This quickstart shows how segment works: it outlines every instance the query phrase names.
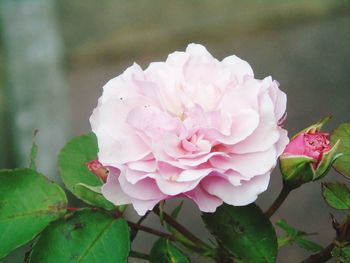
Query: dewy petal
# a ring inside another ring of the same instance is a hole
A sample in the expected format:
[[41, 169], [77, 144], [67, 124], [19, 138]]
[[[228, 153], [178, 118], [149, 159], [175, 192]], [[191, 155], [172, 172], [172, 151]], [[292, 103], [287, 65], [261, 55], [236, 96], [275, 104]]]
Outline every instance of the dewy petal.
[[131, 201], [130, 196], [129, 196], [123, 192], [120, 186], [118, 178], [120, 173], [118, 169], [109, 168], [109, 174], [107, 178], [107, 182], [102, 186], [101, 190], [103, 195], [107, 200], [116, 205], [123, 205], [131, 203]]
[[222, 204], [223, 202], [221, 199], [208, 193], [200, 186], [202, 185], [198, 185], [196, 188], [191, 191], [184, 193], [184, 195], [192, 199], [198, 206], [201, 211], [206, 212], [215, 212], [216, 208]]
[[262, 175], [256, 176], [249, 181], [246, 181], [239, 186], [234, 186], [230, 184], [227, 180], [221, 177], [207, 177], [200, 183], [207, 192], [220, 198], [226, 203], [231, 205], [240, 206], [244, 206], [250, 204], [256, 200], [258, 195], [266, 190], [269, 182], [270, 176], [270, 172]]

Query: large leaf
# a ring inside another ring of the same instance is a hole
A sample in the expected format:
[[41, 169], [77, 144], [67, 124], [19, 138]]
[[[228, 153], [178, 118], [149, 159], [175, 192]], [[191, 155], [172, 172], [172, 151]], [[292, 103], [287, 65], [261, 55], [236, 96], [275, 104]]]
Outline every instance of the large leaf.
[[286, 232], [286, 236], [284, 236], [278, 239], [278, 242], [279, 248], [286, 245], [291, 244], [296, 244], [300, 247], [304, 248], [306, 250], [313, 252], [317, 252], [323, 249], [320, 245], [312, 241], [305, 239], [304, 237], [312, 235], [303, 231], [298, 230], [292, 227], [283, 219], [282, 219], [278, 221], [277, 220], [276, 225]]
[[59, 169], [62, 180], [66, 186], [75, 196], [91, 205], [100, 207], [111, 211], [115, 206], [105, 199], [101, 194], [97, 193], [86, 187], [83, 185], [87, 185], [91, 187], [97, 187], [102, 185], [102, 181], [87, 169], [86, 163], [92, 160], [96, 159], [98, 150], [96, 136], [92, 133], [76, 137], [67, 143], [61, 151], [59, 158]]
[[322, 186], [322, 194], [327, 204], [333, 208], [338, 209], [350, 209], [350, 190], [345, 184], [338, 182], [334, 182], [336, 183], [323, 183]]
[[36, 263], [68, 263], [72, 262], [89, 263], [117, 263], [121, 263], [126, 262], [129, 252], [130, 246], [128, 225], [124, 219], [116, 219], [102, 212], [86, 209], [77, 212], [67, 219], [63, 219], [52, 224], [40, 235], [37, 241], [34, 245], [31, 253], [29, 262]]
[[190, 261], [188, 257], [184, 254], [175, 246], [168, 240], [163, 238], [161, 238], [157, 241], [156, 241], [151, 251], [150, 256], [150, 262], [153, 263], [160, 263], [158, 262], [167, 263], [190, 263]]
[[224, 204], [225, 205], [220, 206], [215, 213], [205, 213], [202, 217], [208, 228], [217, 239], [221, 246], [222, 246], [235, 257], [245, 262], [259, 263], [262, 262], [275, 262], [277, 253], [277, 239], [275, 231], [271, 223], [264, 215], [260, 208], [254, 204], [242, 207], [237, 207]]
[[350, 121], [342, 124], [336, 128], [331, 136], [331, 141], [333, 144], [340, 140], [337, 152], [344, 154], [338, 158], [335, 162], [334, 164], [334, 168], [340, 173], [346, 177], [350, 178]]
[[47, 178], [33, 170], [29, 169], [19, 169], [15, 170], [4, 170], [0, 171], [0, 258], [5, 256], [14, 249], [26, 243], [35, 237], [39, 233], [52, 221], [57, 219], [64, 214], [66, 210], [67, 200], [64, 192], [57, 184], [50, 182]]

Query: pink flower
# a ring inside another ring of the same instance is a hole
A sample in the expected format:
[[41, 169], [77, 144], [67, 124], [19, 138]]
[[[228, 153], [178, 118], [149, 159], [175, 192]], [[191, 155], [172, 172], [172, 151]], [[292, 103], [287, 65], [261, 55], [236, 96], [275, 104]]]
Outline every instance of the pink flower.
[[284, 155], [301, 155], [309, 157], [314, 160], [314, 168], [316, 168], [318, 164], [322, 159], [324, 153], [330, 151], [331, 147], [329, 139], [329, 133], [319, 132], [315, 131], [317, 132], [305, 133], [303, 132], [299, 134], [293, 139], [291, 141], [287, 146], [283, 154]]
[[270, 77], [260, 80], [254, 78], [253, 70], [248, 63], [233, 55], [218, 62], [202, 45], [190, 44], [184, 52], [175, 52], [169, 55], [166, 61], [152, 63], [144, 71], [136, 64], [128, 68], [124, 73], [108, 82], [90, 119], [92, 129], [97, 136], [99, 149], [98, 157], [100, 162], [109, 168], [108, 180], [101, 189], [105, 198], [117, 205], [132, 204], [140, 215], [153, 208], [159, 201], [179, 197], [188, 197], [196, 203], [202, 212], [212, 212], [224, 202], [232, 205], [241, 206], [254, 202], [259, 194], [267, 189], [271, 172], [288, 142], [287, 132], [277, 124], [285, 116], [286, 104], [286, 95], [278, 89], [279, 84]]

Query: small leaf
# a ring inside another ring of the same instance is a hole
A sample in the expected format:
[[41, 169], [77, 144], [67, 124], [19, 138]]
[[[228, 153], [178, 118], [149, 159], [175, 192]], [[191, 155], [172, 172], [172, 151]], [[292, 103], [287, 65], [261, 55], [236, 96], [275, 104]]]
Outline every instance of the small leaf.
[[319, 163], [314, 176], [314, 180], [316, 180], [320, 179], [326, 175], [331, 168], [334, 162], [343, 155], [342, 153], [338, 153], [339, 143], [340, 145], [340, 140], [339, 140], [335, 142], [330, 151], [324, 153], [322, 159], [320, 163]]
[[316, 243], [312, 241], [302, 238], [297, 238], [296, 237], [295, 242], [299, 247], [303, 248], [308, 251], [313, 252], [318, 252], [322, 250], [323, 248], [323, 247]]
[[31, 240], [47, 226], [50, 222], [55, 220], [62, 216], [66, 211], [67, 201], [64, 191], [56, 184], [50, 181], [42, 175], [31, 169], [18, 169], [14, 170], [4, 170], [0, 171], [0, 258], [6, 256], [9, 252], [18, 247], [25, 244]]
[[298, 230], [289, 225], [284, 219], [282, 219], [278, 221], [277, 220], [276, 225], [282, 229], [288, 235], [279, 238], [278, 240], [279, 248], [283, 246], [288, 245], [295, 244], [304, 249], [313, 252], [317, 252], [321, 250], [322, 250], [322, 246], [321, 246], [314, 242], [306, 239], [303, 237], [309, 236], [314, 234], [310, 233], [307, 233], [303, 231]]
[[177, 205], [171, 213], [172, 218], [177, 219], [178, 216], [182, 208], [184, 202], [182, 200], [179, 205]]
[[116, 219], [102, 212], [88, 209], [84, 209], [76, 212], [71, 216], [54, 223], [44, 230], [33, 246], [29, 262], [34, 263], [49, 263], [53, 262], [58, 263], [74, 263], [78, 262], [85, 263], [97, 263], [101, 262], [108, 263], [117, 263], [115, 262], [125, 263], [129, 253], [130, 246], [128, 225], [124, 219]]
[[343, 155], [338, 158], [333, 165], [336, 170], [337, 171], [343, 175], [348, 178], [350, 178], [350, 121], [345, 123], [344, 123], [339, 126], [336, 128], [331, 136], [331, 140], [332, 144], [334, 144], [339, 140], [340, 140], [339, 145], [337, 151], [338, 153], [342, 153]]
[[337, 209], [350, 209], [350, 190], [346, 185], [339, 182], [334, 182], [336, 183], [323, 183], [322, 186], [322, 194], [325, 200], [330, 207]]
[[335, 247], [331, 252], [332, 256], [337, 258], [337, 262], [342, 263], [346, 263], [350, 262], [350, 247], [342, 247], [344, 248], [339, 247]]
[[36, 136], [38, 132], [38, 131], [36, 128], [33, 132], [32, 144], [30, 154], [30, 159], [29, 168], [34, 169], [32, 170], [37, 170], [36, 164], [36, 160], [38, 148], [36, 142], [35, 143]]
[[[300, 231], [297, 230], [289, 225], [288, 224], [285, 219], [281, 219], [277, 221], [276, 224], [278, 226], [283, 230], [291, 237], [293, 238], [299, 235]], [[302, 233], [304, 233], [303, 231]]]
[[92, 160], [96, 159], [98, 150], [96, 136], [92, 133], [76, 137], [67, 143], [61, 151], [59, 155], [59, 171], [62, 179], [67, 188], [78, 198], [91, 205], [100, 207], [104, 209], [111, 210], [115, 209], [115, 206], [104, 198], [101, 194], [95, 192], [82, 185], [87, 185], [91, 187], [98, 187], [102, 186], [102, 181], [86, 168], [86, 163]]
[[155, 243], [152, 248], [150, 255], [150, 262], [153, 263], [160, 263], [158, 262], [167, 263], [190, 263], [190, 261], [188, 257], [181, 251], [168, 240], [163, 238], [159, 238]]
[[277, 254], [277, 239], [275, 231], [270, 221], [265, 216], [259, 207], [254, 204], [251, 204], [247, 206], [237, 207], [224, 204], [217, 209], [215, 213], [206, 213], [201, 216], [208, 228], [217, 239], [220, 245], [222, 246], [235, 257], [245, 262], [259, 263], [262, 262], [266, 263], [275, 262]]

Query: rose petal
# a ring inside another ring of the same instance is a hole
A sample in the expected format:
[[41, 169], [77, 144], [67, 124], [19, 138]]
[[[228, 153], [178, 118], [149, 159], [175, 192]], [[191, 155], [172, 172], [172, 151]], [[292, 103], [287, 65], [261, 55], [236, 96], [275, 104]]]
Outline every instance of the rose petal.
[[231, 185], [228, 181], [221, 177], [206, 177], [201, 183], [204, 189], [209, 193], [222, 199], [226, 203], [232, 205], [238, 206], [242, 206], [247, 205], [255, 201], [258, 195], [266, 190], [269, 182], [270, 175], [271, 174], [267, 173], [262, 175], [256, 176], [249, 181], [245, 181], [241, 186], [235, 186]]

